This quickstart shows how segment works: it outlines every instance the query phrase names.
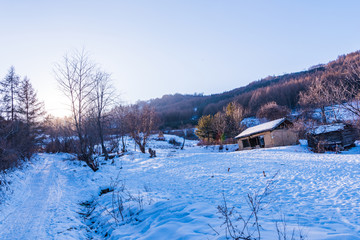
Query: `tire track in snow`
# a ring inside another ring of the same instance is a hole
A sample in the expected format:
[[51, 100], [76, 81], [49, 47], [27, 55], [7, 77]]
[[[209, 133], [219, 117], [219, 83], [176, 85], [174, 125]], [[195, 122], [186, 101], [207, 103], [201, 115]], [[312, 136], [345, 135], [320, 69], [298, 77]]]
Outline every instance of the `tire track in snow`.
[[[47, 156], [42, 160], [36, 162], [34, 168], [30, 170], [28, 176], [20, 188], [14, 189], [14, 193], [2, 208], [0, 219], [0, 239], [85, 239], [79, 230], [79, 224], [81, 226], [81, 220], [77, 220], [77, 209], [73, 209], [77, 204], [78, 195], [76, 191], [75, 173], [67, 169], [66, 162], [53, 156]], [[74, 228], [68, 226], [75, 226]]]

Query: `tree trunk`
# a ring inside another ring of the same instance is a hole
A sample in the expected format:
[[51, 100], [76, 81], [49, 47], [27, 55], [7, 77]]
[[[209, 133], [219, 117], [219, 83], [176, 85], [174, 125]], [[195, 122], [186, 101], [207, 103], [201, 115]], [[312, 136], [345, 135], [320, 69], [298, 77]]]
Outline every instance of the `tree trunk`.
[[105, 160], [108, 160], [109, 158], [107, 150], [104, 143], [104, 136], [100, 120], [98, 118], [98, 128], [100, 140], [103, 154], [105, 155]]
[[82, 135], [80, 131], [80, 133], [78, 132], [79, 141], [80, 147], [80, 153], [78, 153], [78, 158], [83, 161], [95, 172], [99, 169], [97, 164], [96, 164], [92, 158], [92, 149], [89, 151], [87, 151], [87, 147], [85, 141], [85, 140]]
[[326, 113], [325, 112], [325, 107], [321, 107], [321, 111], [322, 123], [325, 124], [327, 123]]
[[104, 139], [102, 133], [100, 139], [101, 143], [102, 151], [105, 156], [105, 160], [108, 160], [109, 158], [107, 150], [104, 143]]
[[183, 142], [181, 148], [182, 151], [184, 149], [185, 141], [186, 139], [184, 135]]
[[145, 145], [139, 144], [140, 151], [143, 153], [147, 152], [145, 150]]
[[98, 167], [98, 166], [93, 160], [87, 159], [89, 160], [85, 161], [88, 166], [95, 172], [100, 169]]
[[122, 150], [121, 150], [123, 153], [126, 152], [126, 145], [124, 140], [124, 136], [122, 135], [121, 139], [122, 137]]

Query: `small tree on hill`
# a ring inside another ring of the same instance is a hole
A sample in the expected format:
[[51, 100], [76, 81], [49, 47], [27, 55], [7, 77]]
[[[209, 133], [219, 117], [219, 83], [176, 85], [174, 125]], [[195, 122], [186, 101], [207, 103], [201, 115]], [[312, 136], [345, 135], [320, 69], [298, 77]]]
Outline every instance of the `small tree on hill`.
[[209, 142], [211, 137], [212, 139], [214, 136], [213, 121], [213, 117], [210, 115], [206, 115], [204, 116], [203, 116], [199, 119], [198, 124], [196, 127], [197, 128], [196, 133], [197, 136], [201, 139], [207, 139]]
[[227, 125], [226, 116], [224, 113], [220, 112], [219, 112], [214, 115], [212, 124], [214, 132], [215, 132], [215, 139], [221, 141], [219, 142], [223, 142], [225, 139], [225, 132]]
[[285, 117], [290, 113], [290, 109], [285, 106], [280, 106], [275, 102], [269, 102], [262, 106], [257, 113], [257, 118], [265, 118], [268, 120], [274, 120], [280, 118]]
[[232, 138], [236, 136], [241, 131], [243, 127], [240, 122], [244, 119], [245, 114], [245, 110], [242, 105], [236, 102], [232, 102], [227, 105], [228, 106], [224, 109], [226, 121], [226, 126], [225, 133], [227, 136]]
[[330, 103], [329, 96], [326, 85], [324, 79], [325, 78], [317, 78], [308, 89], [308, 90], [304, 92], [300, 92], [299, 104], [303, 107], [306, 108], [312, 108], [310, 109], [320, 108], [321, 112], [321, 115], [322, 123], [326, 124], [327, 123], [327, 119], [325, 111], [325, 107], [329, 105]]
[[343, 109], [355, 115], [359, 118], [360, 116], [360, 63], [356, 62], [349, 65], [346, 70], [344, 74], [340, 77], [334, 74], [328, 74], [323, 77], [325, 84], [327, 90], [322, 92], [322, 98], [328, 100], [332, 104], [334, 103], [339, 105]]

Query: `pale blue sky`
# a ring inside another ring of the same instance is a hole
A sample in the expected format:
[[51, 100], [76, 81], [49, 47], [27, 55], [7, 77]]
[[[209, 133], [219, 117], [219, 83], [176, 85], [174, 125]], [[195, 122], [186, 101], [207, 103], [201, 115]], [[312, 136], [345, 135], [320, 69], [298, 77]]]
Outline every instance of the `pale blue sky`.
[[18, 74], [29, 77], [50, 113], [57, 115], [63, 114], [65, 105], [52, 74], [53, 64], [61, 59], [66, 52], [84, 47], [103, 68], [112, 74], [116, 86], [124, 102], [134, 102], [139, 99], [144, 100], [172, 93], [216, 93], [242, 86], [252, 81], [268, 76], [304, 70], [313, 65], [330, 61], [340, 55], [360, 49], [360, 1], [239, 1], [214, 1], [210, 0], [174, 1], [138, 1], [134, 0], [122, 1], [108, 0], [88, 1], [32, 1], [28, 0], [6, 1], [0, 0], [0, 78], [4, 77], [9, 67], [14, 65]]

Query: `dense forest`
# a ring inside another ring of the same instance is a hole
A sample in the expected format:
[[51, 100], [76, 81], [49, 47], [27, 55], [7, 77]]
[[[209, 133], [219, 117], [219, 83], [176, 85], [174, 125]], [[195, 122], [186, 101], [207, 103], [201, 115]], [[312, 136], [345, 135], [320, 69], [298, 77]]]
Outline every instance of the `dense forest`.
[[252, 82], [246, 86], [238, 88], [223, 93], [208, 95], [196, 94], [192, 95], [190, 94], [182, 95], [184, 94], [165, 95], [161, 98], [157, 98], [146, 102], [140, 102], [140, 104], [144, 104], [148, 103], [155, 108], [161, 119], [163, 128], [178, 128], [187, 124], [196, 124], [198, 119], [202, 116], [210, 114], [212, 115], [222, 110], [225, 106], [231, 102], [236, 102], [243, 106], [247, 116], [254, 116], [261, 107], [270, 102], [274, 102], [280, 106], [285, 106], [291, 109], [299, 107], [299, 99], [300, 93], [306, 91], [316, 79], [322, 79], [329, 75], [334, 78], [343, 79], [351, 65], [360, 64], [360, 50], [346, 55], [340, 55], [337, 59], [326, 64], [321, 64], [311, 67], [306, 71], [304, 71], [277, 76], [271, 76]]

